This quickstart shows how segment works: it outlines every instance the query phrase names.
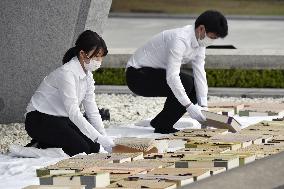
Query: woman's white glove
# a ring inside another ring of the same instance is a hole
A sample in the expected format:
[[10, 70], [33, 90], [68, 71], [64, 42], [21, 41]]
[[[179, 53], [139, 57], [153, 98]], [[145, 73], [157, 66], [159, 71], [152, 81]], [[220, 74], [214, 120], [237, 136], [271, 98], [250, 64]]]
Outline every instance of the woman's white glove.
[[186, 109], [189, 114], [191, 118], [195, 119], [200, 122], [202, 122], [206, 121], [206, 118], [202, 113], [201, 111], [202, 109], [203, 108], [198, 105], [191, 104], [191, 105], [186, 108]]
[[100, 130], [99, 133], [103, 135], [104, 136], [108, 135], [107, 134], [105, 129], [104, 128]]
[[98, 138], [97, 142], [102, 145], [105, 150], [109, 153], [113, 152], [112, 151], [112, 147], [116, 146], [115, 145], [113, 141], [109, 136], [102, 135], [101, 134]]

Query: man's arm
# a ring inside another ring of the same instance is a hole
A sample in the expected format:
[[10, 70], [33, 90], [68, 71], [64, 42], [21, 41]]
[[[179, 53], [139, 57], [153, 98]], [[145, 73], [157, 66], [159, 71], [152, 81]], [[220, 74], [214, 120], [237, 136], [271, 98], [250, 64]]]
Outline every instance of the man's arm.
[[187, 95], [180, 78], [180, 73], [181, 63], [185, 49], [186, 49], [185, 43], [181, 40], [177, 39], [173, 41], [172, 40], [168, 47], [169, 50], [167, 60], [168, 62], [166, 74], [167, 82], [168, 84], [175, 96], [182, 105], [185, 106], [187, 111], [191, 117], [192, 118], [197, 120], [201, 122], [205, 121], [206, 119], [202, 113], [200, 107], [196, 105], [192, 104], [192, 103]]
[[201, 48], [199, 52], [195, 59], [192, 61], [192, 65], [194, 80], [195, 87], [197, 98], [198, 104], [203, 107], [207, 107], [208, 105], [207, 103], [208, 87], [205, 69], [205, 48]]
[[187, 107], [192, 103], [187, 95], [180, 78], [180, 73], [181, 63], [184, 52], [186, 49], [185, 43], [180, 39], [174, 39], [170, 41], [169, 41], [168, 45], [166, 48], [168, 49], [168, 53], [166, 59], [167, 62], [166, 75], [167, 82], [168, 84], [175, 96], [178, 100], [183, 106]]

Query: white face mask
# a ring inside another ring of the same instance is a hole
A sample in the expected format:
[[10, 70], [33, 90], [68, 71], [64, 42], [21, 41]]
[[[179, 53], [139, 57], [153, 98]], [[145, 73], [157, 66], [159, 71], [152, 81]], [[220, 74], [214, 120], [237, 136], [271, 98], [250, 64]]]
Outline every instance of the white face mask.
[[205, 32], [205, 37], [202, 39], [200, 39], [200, 35], [198, 39], [199, 46], [204, 47], [206, 47], [212, 45], [214, 41], [214, 39], [209, 38], [206, 34]]
[[85, 61], [84, 64], [85, 69], [92, 72], [100, 68], [101, 64], [101, 61], [99, 61], [91, 59], [89, 63], [87, 64]]

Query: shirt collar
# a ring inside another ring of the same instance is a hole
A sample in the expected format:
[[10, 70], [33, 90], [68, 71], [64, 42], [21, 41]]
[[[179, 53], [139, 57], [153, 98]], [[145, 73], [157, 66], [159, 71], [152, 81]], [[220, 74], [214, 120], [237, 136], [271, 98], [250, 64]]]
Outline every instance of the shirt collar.
[[191, 42], [191, 46], [194, 48], [200, 47], [199, 46], [197, 39], [195, 35], [195, 28], [193, 24], [191, 27], [191, 33], [190, 31], [191, 35], [191, 40], [192, 38]]
[[79, 76], [80, 79], [82, 79], [86, 77], [88, 75], [89, 75], [89, 70], [87, 73], [87, 74], [86, 74], [81, 65], [76, 55], [73, 59], [72, 57], [72, 61], [74, 61], [72, 63], [74, 67], [73, 71], [72, 69], [73, 73], [74, 73]]

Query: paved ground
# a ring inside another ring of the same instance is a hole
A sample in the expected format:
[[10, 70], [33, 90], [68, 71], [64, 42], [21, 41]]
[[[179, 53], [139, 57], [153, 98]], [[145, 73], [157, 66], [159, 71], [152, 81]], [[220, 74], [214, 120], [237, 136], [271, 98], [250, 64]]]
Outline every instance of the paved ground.
[[[211, 87], [209, 90], [208, 95], [213, 96], [228, 97], [226, 96], [233, 97], [260, 98], [267, 97], [278, 98], [282, 98], [284, 93], [284, 89], [263, 88], [224, 88]], [[127, 86], [104, 85], [97, 85], [96, 88], [96, 93], [119, 94], [133, 94], [128, 88]]]
[[[190, 24], [194, 24], [194, 19], [178, 18], [109, 18], [103, 34], [109, 48], [136, 48], [140, 46], [153, 35], [163, 30], [182, 26]], [[260, 20], [232, 19], [228, 20], [229, 28], [229, 36], [223, 40], [218, 40], [215, 44], [233, 45], [237, 48], [244, 49], [250, 48], [257, 49], [284, 49], [283, 45], [284, 43], [284, 20]]]
[[206, 189], [217, 189], [224, 188], [237, 189], [241, 188], [246, 189], [284, 189], [284, 182], [283, 178], [284, 170], [283, 168], [284, 164], [284, 152], [259, 160], [253, 162], [244, 166], [233, 169], [206, 179], [196, 182], [189, 186], [181, 188], [201, 189], [199, 188]]

